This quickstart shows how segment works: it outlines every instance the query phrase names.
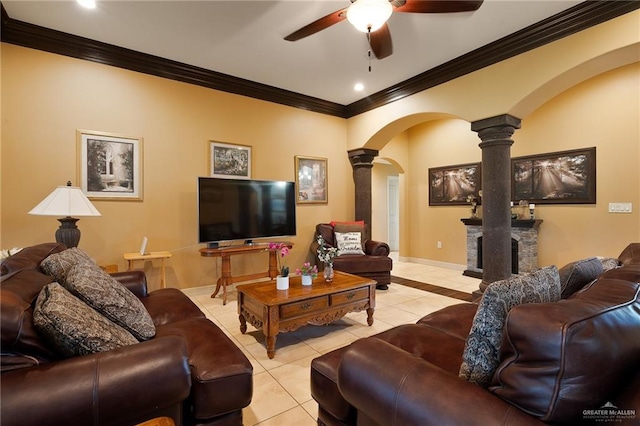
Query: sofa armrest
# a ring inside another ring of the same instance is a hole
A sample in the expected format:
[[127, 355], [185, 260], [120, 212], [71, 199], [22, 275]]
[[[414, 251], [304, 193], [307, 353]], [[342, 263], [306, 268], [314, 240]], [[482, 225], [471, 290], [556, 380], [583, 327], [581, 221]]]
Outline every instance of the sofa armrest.
[[142, 298], [147, 296], [147, 286], [146, 275], [143, 270], [129, 270], [131, 271], [118, 272], [110, 274], [115, 279], [126, 287], [135, 294], [138, 298]]
[[354, 342], [344, 353], [338, 371], [338, 386], [343, 397], [361, 413], [366, 417], [381, 425], [399, 424], [414, 425], [467, 425], [471, 424], [514, 425], [538, 425], [542, 423], [480, 387], [455, 376], [426, 361], [382, 340], [372, 337]]
[[2, 398], [0, 403], [3, 426], [20, 425], [125, 424], [179, 403], [187, 398], [190, 391], [191, 382], [186, 348], [180, 337], [163, 337], [134, 345], [103, 352], [4, 373], [0, 382]]
[[388, 256], [390, 253], [390, 248], [387, 243], [371, 240], [366, 240], [364, 247], [365, 254], [369, 255], [380, 256]]

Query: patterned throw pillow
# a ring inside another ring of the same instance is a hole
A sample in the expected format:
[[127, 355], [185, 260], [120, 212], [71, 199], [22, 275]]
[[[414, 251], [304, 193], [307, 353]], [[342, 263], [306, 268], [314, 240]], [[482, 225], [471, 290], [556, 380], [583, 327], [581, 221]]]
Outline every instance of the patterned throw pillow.
[[603, 264], [597, 257], [593, 257], [570, 263], [561, 268], [559, 271], [561, 287], [561, 298], [566, 298], [594, 280], [603, 273]]
[[88, 306], [54, 281], [43, 288], [37, 298], [33, 318], [34, 324], [38, 331], [62, 354], [69, 357], [100, 352], [138, 343], [134, 336], [121, 327], [113, 323]]
[[59, 283], [64, 283], [68, 272], [72, 267], [79, 263], [89, 263], [95, 265], [95, 263], [89, 256], [89, 255], [80, 249], [76, 248], [70, 248], [63, 251], [56, 253], [50, 255], [43, 260], [40, 265], [45, 274], [53, 277], [53, 279]]
[[155, 334], [156, 330], [152, 319], [142, 303], [132, 292], [98, 267], [90, 267], [85, 264], [77, 264], [68, 271], [67, 279], [63, 286], [77, 297], [110, 320], [127, 330], [139, 340], [146, 340], [152, 338]]
[[521, 304], [554, 302], [560, 300], [560, 285], [558, 269], [554, 266], [549, 266], [528, 274], [514, 277], [492, 283], [486, 288], [473, 321], [471, 329], [466, 341], [459, 376], [486, 388], [490, 383], [493, 375], [499, 364], [499, 356], [504, 324], [508, 313], [513, 307]]
[[365, 254], [362, 248], [361, 237], [361, 233], [357, 232], [351, 232], [345, 233], [335, 232], [336, 243], [341, 256], [342, 255], [363, 255]]

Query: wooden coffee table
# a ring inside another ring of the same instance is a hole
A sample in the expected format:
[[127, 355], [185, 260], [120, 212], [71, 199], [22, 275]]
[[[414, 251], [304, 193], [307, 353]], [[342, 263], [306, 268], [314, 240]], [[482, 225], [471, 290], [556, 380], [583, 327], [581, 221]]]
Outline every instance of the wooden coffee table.
[[313, 281], [312, 286], [302, 286], [300, 276], [290, 276], [290, 288], [286, 290], [276, 290], [276, 284], [274, 280], [237, 286], [240, 329], [242, 333], [246, 333], [247, 322], [262, 330], [266, 338], [267, 353], [269, 358], [274, 358], [276, 337], [279, 332], [293, 331], [304, 325], [326, 325], [342, 317], [350, 312], [366, 310], [368, 326], [372, 325], [375, 306], [375, 281], [335, 270], [334, 282], [326, 283], [321, 275]]

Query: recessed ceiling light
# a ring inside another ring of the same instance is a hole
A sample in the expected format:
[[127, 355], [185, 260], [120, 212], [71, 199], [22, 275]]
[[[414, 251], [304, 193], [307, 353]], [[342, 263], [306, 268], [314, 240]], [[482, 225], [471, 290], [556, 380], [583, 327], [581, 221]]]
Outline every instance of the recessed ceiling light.
[[364, 85], [361, 83], [356, 83], [354, 86], [354, 90], [357, 91], [363, 91], [364, 89]]
[[89, 9], [93, 9], [96, 7], [96, 3], [95, 0], [76, 0], [78, 4], [85, 8]]

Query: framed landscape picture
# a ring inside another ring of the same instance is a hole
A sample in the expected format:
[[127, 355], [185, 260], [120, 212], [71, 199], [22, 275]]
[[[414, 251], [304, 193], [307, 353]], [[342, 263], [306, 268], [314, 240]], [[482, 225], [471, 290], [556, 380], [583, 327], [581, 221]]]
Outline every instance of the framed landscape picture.
[[295, 156], [295, 170], [296, 176], [295, 185], [296, 189], [297, 203], [328, 203], [327, 168], [327, 158]]
[[429, 205], [433, 206], [446, 205], [465, 205], [469, 204], [468, 197], [473, 196], [480, 202], [479, 192], [481, 188], [481, 163], [466, 164], [433, 168], [429, 168], [428, 172], [429, 182]]
[[596, 147], [513, 158], [511, 162], [512, 168], [512, 197], [514, 201], [526, 200], [531, 203], [540, 204], [596, 204]]
[[77, 130], [78, 170], [78, 180], [82, 191], [91, 199], [118, 200], [143, 200], [143, 142], [142, 138], [131, 137], [109, 133], [92, 131]]
[[252, 147], [244, 145], [232, 144], [209, 141], [209, 170], [210, 176], [221, 178], [250, 179], [251, 175], [252, 164], [251, 153]]

